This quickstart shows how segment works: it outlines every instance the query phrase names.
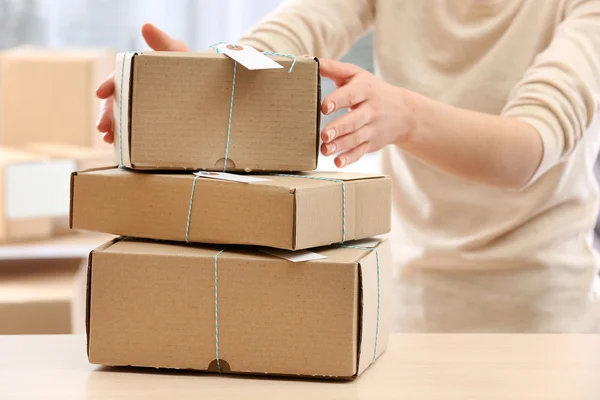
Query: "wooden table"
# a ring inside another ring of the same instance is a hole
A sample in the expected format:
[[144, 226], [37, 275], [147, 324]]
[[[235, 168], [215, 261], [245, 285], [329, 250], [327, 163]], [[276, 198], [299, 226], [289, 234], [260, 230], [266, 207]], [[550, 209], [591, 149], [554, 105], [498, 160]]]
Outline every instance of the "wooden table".
[[69, 400], [111, 399], [170, 399], [256, 399], [311, 400], [324, 399], [377, 400], [381, 399], [418, 400], [600, 400], [600, 336], [484, 335], [397, 335], [392, 338], [388, 352], [361, 377], [351, 382], [338, 382], [220, 376], [201, 373], [120, 368], [116, 369], [94, 366], [87, 363], [84, 336], [0, 336], [0, 399], [52, 399]]

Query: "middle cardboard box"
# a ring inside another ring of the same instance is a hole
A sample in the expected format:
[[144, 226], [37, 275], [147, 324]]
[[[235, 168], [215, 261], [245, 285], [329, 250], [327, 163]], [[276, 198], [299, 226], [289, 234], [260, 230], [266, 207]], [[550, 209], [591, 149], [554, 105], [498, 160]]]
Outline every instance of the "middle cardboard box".
[[390, 231], [391, 209], [391, 182], [389, 177], [379, 175], [337, 172], [304, 173], [295, 175], [242, 175], [211, 173], [199, 173], [171, 174], [134, 171], [116, 168], [104, 168], [73, 173], [71, 181], [71, 228], [141, 238], [202, 243], [256, 245], [291, 250], [305, 249], [384, 234]]

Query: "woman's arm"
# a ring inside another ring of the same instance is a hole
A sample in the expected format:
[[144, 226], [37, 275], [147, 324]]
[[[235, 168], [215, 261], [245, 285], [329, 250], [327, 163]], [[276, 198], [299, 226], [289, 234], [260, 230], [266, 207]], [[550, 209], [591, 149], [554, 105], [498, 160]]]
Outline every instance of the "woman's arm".
[[275, 11], [267, 16], [244, 36], [238, 41], [261, 50], [268, 50], [299, 55], [308, 54], [325, 58], [337, 59], [350, 49], [356, 40], [369, 29], [373, 22], [375, 12], [374, 7], [375, 0], [286, 0]]
[[352, 108], [351, 112], [331, 122], [322, 133], [325, 143], [322, 150], [325, 154], [343, 153], [336, 158], [337, 166], [344, 166], [359, 159], [365, 153], [375, 151], [388, 144], [395, 144], [405, 151], [434, 167], [459, 177], [495, 186], [517, 189], [530, 184], [572, 152], [596, 114], [596, 96], [600, 97], [600, 3], [596, 0], [572, 0], [568, 6], [564, 21], [557, 27], [554, 38], [548, 48], [538, 56], [521, 81], [513, 91], [501, 117], [455, 108], [390, 85], [355, 66], [326, 60], [322, 60], [322, 73], [337, 82], [339, 88], [324, 100], [323, 111], [329, 113], [341, 108]]

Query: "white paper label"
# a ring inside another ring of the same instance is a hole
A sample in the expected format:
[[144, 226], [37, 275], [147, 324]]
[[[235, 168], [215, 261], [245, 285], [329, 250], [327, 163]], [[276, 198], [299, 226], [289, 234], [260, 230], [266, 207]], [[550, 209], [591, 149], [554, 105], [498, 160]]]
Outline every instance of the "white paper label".
[[237, 45], [219, 44], [217, 47], [221, 52], [239, 63], [249, 70], [271, 69], [282, 68], [284, 67], [270, 58], [248, 45]]
[[265, 253], [281, 258], [294, 262], [304, 262], [313, 260], [326, 259], [327, 257], [316, 253], [304, 250], [291, 251], [287, 250], [268, 248], [261, 248], [260, 250]]
[[70, 175], [76, 168], [75, 162], [71, 160], [46, 160], [48, 161], [12, 164], [5, 167], [4, 181], [5, 187], [5, 215], [7, 219], [40, 218], [65, 216], [69, 214], [70, 202]]
[[235, 174], [222, 172], [217, 172], [201, 171], [195, 173], [196, 176], [203, 178], [221, 180], [231, 181], [245, 183], [250, 183], [270, 181], [270, 179], [262, 178], [254, 176], [242, 175]]

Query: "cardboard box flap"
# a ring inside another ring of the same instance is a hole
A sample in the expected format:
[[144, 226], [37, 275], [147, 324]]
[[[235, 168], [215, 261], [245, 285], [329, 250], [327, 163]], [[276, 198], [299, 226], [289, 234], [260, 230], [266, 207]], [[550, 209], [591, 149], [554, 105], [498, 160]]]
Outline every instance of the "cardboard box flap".
[[[206, 50], [195, 52], [174, 52], [156, 51], [140, 52], [137, 54], [141, 57], [161, 57], [184, 58], [198, 58], [221, 59], [225, 59], [229, 60], [230, 58], [224, 54], [220, 54], [211, 49], [212, 50]], [[287, 63], [291, 64], [292, 60], [290, 57], [275, 55], [268, 55], [266, 56], [282, 64]], [[296, 56], [296, 63], [300, 63], [313, 64], [318, 59], [311, 57]], [[281, 72], [287, 72], [287, 69], [283, 68]]]
[[[132, 254], [137, 255], [170, 255], [180, 257], [196, 257], [200, 256], [213, 257], [218, 252], [225, 249], [220, 258], [224, 259], [259, 260], [274, 259], [278, 260], [282, 258], [261, 251], [262, 246], [224, 245], [198, 244], [193, 243], [182, 245], [177, 242], [150, 241], [146, 239], [130, 238], [116, 241], [101, 248], [104, 253]], [[352, 264], [358, 262], [371, 252], [369, 248], [378, 246], [382, 240], [374, 239], [352, 241], [342, 245], [325, 246], [311, 249], [311, 251], [328, 257], [318, 261], [325, 264]], [[156, 246], [156, 243], [170, 244], [173, 246]]]
[[291, 192], [295, 193], [297, 189], [328, 185], [331, 183], [336, 183], [340, 181], [345, 182], [350, 182], [358, 180], [383, 179], [387, 177], [385, 175], [381, 175], [365, 173], [337, 172], [300, 172], [302, 173], [290, 174], [276, 174], [256, 175], [272, 180], [272, 185], [289, 187]]

